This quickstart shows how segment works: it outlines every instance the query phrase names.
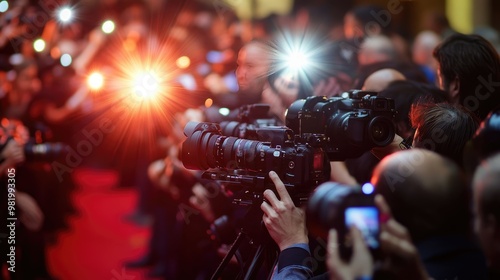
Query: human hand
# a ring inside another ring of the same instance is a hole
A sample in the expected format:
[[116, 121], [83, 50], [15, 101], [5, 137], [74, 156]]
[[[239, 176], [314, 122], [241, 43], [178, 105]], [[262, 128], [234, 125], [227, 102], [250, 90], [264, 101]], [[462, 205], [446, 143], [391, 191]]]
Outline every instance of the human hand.
[[372, 257], [365, 242], [362, 234], [356, 227], [352, 227], [350, 230], [353, 246], [353, 253], [349, 263], [342, 260], [340, 256], [339, 251], [337, 231], [334, 229], [330, 229], [327, 248], [327, 264], [330, 274], [330, 279], [335, 280], [351, 280], [366, 276], [371, 276], [373, 273], [374, 262]]
[[25, 227], [32, 231], [37, 231], [41, 229], [44, 220], [44, 216], [36, 201], [29, 195], [23, 192], [17, 192], [16, 197], [16, 202], [19, 207], [21, 211], [20, 217], [20, 221], [24, 224]]
[[9, 139], [7, 144], [4, 148], [1, 153], [1, 157], [5, 159], [4, 163], [2, 164], [6, 167], [11, 167], [22, 162], [24, 162], [25, 158], [24, 149], [23, 145], [21, 144], [17, 141], [13, 139]]
[[268, 189], [264, 193], [264, 197], [266, 200], [261, 204], [261, 208], [264, 213], [263, 217], [263, 221], [270, 235], [282, 251], [294, 244], [303, 243], [308, 243], [307, 229], [305, 223], [305, 210], [296, 207], [283, 183], [275, 172], [269, 172], [269, 176], [273, 182], [280, 197], [280, 199], [277, 198], [274, 192]]
[[413, 244], [409, 233], [407, 229], [393, 218], [389, 207], [382, 195], [379, 194], [375, 196], [375, 203], [379, 210], [383, 218], [387, 222], [382, 223], [380, 237], [381, 248], [383, 252], [393, 259], [397, 263], [389, 262], [389, 269], [395, 273], [399, 278], [420, 280], [429, 279], [429, 277], [422, 263], [417, 249]]
[[216, 218], [211, 205], [209, 198], [210, 195], [208, 190], [199, 183], [197, 183], [193, 186], [192, 191], [193, 195], [189, 199], [190, 204], [195, 208], [200, 211], [205, 220], [213, 224]]

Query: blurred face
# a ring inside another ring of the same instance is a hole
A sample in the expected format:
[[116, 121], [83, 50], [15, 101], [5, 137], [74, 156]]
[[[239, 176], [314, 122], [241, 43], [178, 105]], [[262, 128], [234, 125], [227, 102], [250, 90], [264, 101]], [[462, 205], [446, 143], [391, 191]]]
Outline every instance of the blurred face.
[[239, 87], [241, 91], [260, 94], [267, 79], [269, 68], [269, 60], [267, 52], [264, 47], [256, 43], [245, 46], [241, 49], [238, 55], [236, 74]]
[[344, 32], [345, 38], [350, 39], [355, 38], [359, 38], [364, 36], [363, 28], [353, 15], [349, 12], [344, 18]]

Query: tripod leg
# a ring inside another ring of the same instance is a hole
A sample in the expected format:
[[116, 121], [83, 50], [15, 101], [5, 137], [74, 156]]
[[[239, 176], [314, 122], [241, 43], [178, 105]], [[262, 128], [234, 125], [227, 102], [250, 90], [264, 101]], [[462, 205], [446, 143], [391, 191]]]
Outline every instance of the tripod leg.
[[231, 247], [229, 251], [223, 259], [212, 276], [210, 280], [216, 280], [221, 274], [237, 250], [240, 244], [243, 239], [244, 235], [243, 231], [240, 231], [237, 237], [231, 246]]

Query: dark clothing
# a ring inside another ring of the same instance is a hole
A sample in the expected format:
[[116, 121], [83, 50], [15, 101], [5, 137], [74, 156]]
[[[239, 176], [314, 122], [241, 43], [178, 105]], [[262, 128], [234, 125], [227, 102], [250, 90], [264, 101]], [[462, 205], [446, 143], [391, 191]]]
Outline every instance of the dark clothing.
[[419, 242], [416, 245], [423, 263], [429, 275], [436, 280], [455, 279], [472, 279], [476, 280], [483, 279], [487, 279], [487, 272], [486, 261], [484, 256], [477, 245], [465, 236], [457, 235], [448, 235], [435, 237]]

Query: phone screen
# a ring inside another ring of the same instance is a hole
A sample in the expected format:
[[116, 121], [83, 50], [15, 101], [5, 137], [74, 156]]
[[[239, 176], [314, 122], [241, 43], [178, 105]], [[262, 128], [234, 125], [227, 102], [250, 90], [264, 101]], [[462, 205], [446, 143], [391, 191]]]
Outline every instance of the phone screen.
[[346, 228], [350, 228], [354, 226], [360, 230], [364, 237], [366, 243], [369, 248], [375, 249], [379, 247], [378, 232], [379, 234], [379, 226], [378, 209], [373, 206], [360, 206], [356, 207], [348, 207], [345, 211], [345, 222]]

